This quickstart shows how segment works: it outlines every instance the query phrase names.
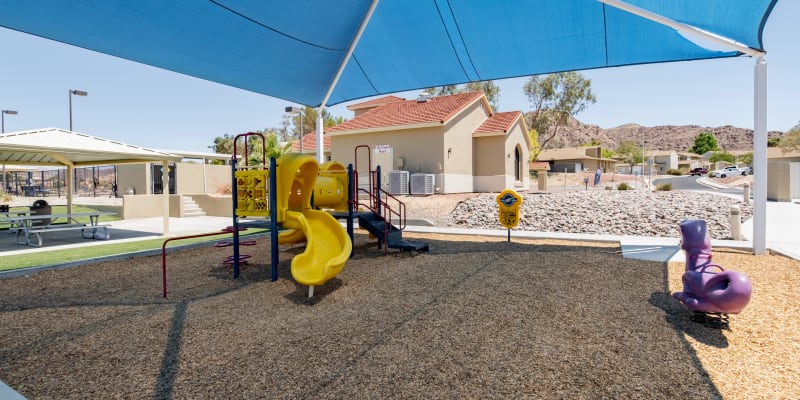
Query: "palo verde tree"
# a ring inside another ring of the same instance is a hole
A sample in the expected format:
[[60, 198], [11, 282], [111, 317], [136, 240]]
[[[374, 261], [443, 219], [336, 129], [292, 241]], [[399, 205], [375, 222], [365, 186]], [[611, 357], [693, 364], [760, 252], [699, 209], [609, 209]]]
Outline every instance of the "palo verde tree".
[[709, 151], [714, 151], [719, 150], [717, 140], [713, 133], [707, 132], [701, 132], [694, 138], [694, 145], [688, 151], [695, 154], [703, 154]]
[[618, 147], [615, 151], [617, 158], [624, 163], [630, 165], [632, 171], [634, 165], [641, 163], [643, 160], [642, 148], [640, 144], [634, 141], [625, 141], [620, 143]]
[[724, 150], [722, 151], [716, 151], [712, 153], [709, 157], [709, 163], [715, 163], [721, 161], [732, 163], [736, 162], [736, 157], [732, 154]]
[[793, 151], [800, 151], [800, 123], [788, 131], [780, 138], [780, 142], [779, 147], [781, 147], [783, 152], [785, 153]]
[[748, 152], [743, 154], [738, 157], [739, 162], [740, 162], [746, 165], [751, 165], [752, 167], [753, 158], [754, 156], [752, 152]]
[[[526, 115], [528, 125], [538, 133], [540, 150], [546, 148], [548, 144], [556, 135], [560, 127], [566, 125], [571, 117], [582, 111], [590, 104], [596, 103], [596, 99], [591, 89], [591, 80], [583, 77], [579, 72], [565, 72], [539, 76], [533, 76], [524, 84], [523, 91], [528, 97], [532, 105], [532, 111]], [[539, 153], [538, 152], [531, 158], [536, 159]]]

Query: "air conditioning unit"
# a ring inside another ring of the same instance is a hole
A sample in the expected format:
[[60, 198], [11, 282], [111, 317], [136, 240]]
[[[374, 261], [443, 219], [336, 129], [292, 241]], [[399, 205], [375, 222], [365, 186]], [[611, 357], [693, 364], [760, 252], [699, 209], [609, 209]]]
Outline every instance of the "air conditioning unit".
[[417, 174], [411, 174], [411, 194], [423, 194], [427, 195], [434, 194], [435, 190], [435, 174], [425, 174], [419, 173]]
[[402, 171], [394, 170], [389, 172], [389, 193], [392, 194], [407, 195], [409, 192], [409, 171]]

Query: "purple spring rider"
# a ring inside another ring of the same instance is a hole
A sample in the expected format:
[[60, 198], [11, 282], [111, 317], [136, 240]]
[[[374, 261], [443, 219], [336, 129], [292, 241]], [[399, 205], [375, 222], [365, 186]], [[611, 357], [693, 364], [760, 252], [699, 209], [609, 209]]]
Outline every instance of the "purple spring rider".
[[[705, 220], [684, 220], [680, 225], [682, 236], [681, 247], [686, 255], [686, 268], [682, 278], [684, 291], [673, 293], [674, 297], [696, 313], [695, 320], [702, 320], [706, 322], [714, 322], [719, 325], [727, 325], [727, 314], [735, 314], [741, 312], [749, 302], [752, 290], [751, 282], [746, 275], [737, 271], [725, 271], [721, 266], [711, 263], [711, 247], [710, 238], [707, 233]], [[698, 318], [697, 314], [703, 315]]]

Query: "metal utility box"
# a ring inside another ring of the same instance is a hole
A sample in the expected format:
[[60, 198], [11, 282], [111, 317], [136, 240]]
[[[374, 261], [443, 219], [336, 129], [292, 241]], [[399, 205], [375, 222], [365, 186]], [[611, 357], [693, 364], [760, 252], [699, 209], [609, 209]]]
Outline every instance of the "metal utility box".
[[389, 193], [395, 195], [395, 194], [402, 195], [407, 195], [409, 192], [409, 171], [399, 171], [395, 170], [389, 172]]

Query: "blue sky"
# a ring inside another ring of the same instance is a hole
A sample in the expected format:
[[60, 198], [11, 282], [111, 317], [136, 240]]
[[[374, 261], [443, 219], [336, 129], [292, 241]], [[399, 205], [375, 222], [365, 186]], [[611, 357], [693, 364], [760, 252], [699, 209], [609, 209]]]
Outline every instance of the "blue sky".
[[[17, 110], [19, 115], [5, 115], [5, 132], [51, 127], [69, 129], [69, 89], [88, 91], [88, 97], [72, 97], [74, 131], [151, 148], [206, 152], [216, 136], [240, 133], [280, 126], [285, 106], [296, 104], [93, 52], [5, 29], [0, 28], [0, 109]], [[634, 66], [580, 72], [590, 80], [598, 101], [576, 117], [583, 122], [609, 128], [628, 123], [635, 123], [646, 126], [691, 124], [712, 127], [726, 125], [753, 128], [753, 68], [756, 60], [746, 57], [741, 58]], [[763, 38], [768, 64], [768, 130], [786, 131], [800, 121], [800, 110], [797, 106], [800, 81], [797, 71], [800, 61], [796, 22], [800, 12], [800, 0], [779, 1], [766, 25]], [[502, 111], [518, 110], [528, 111], [531, 105], [521, 90], [527, 77], [495, 81], [501, 89], [499, 107]], [[352, 114], [342, 104], [329, 110], [335, 115], [351, 118]], [[407, 98], [414, 98], [418, 91], [395, 94]]]

